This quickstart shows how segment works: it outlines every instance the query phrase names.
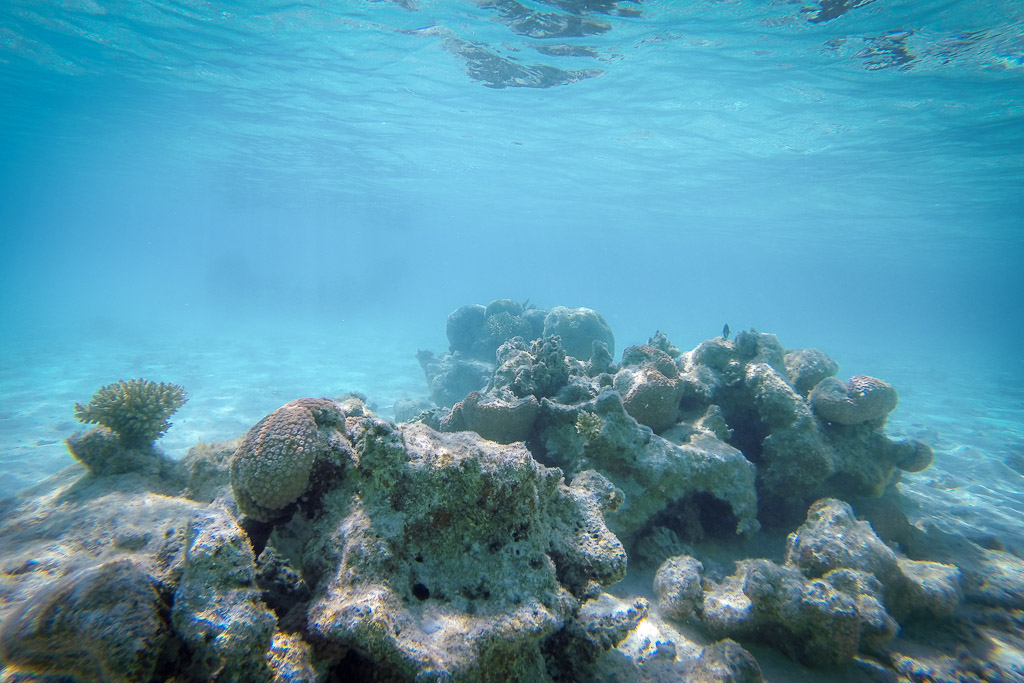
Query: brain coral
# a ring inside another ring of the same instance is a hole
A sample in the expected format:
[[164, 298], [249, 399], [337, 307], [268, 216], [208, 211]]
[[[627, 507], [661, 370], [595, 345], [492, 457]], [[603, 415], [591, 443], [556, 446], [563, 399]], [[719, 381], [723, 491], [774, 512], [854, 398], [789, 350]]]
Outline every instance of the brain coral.
[[75, 403], [75, 415], [82, 423], [103, 425], [117, 434], [126, 447], [147, 446], [164, 434], [171, 426], [167, 419], [186, 402], [186, 391], [180, 386], [169, 383], [158, 383], [138, 378], [134, 378], [127, 381], [123, 380], [101, 387], [87, 404]]
[[325, 448], [318, 431], [318, 426], [327, 426], [341, 422], [342, 415], [337, 405], [329, 399], [303, 398], [291, 402], [265, 417], [249, 430], [233, 456], [230, 471], [231, 486], [241, 512], [255, 519], [266, 522], [273, 521], [285, 514], [287, 508], [307, 490], [315, 461], [324, 454]]
[[884, 417], [896, 407], [898, 399], [896, 389], [884, 381], [868, 376], [853, 376], [847, 384], [836, 378], [827, 378], [821, 381], [810, 394], [809, 400], [815, 412], [821, 417], [829, 422], [848, 425], [857, 424]]

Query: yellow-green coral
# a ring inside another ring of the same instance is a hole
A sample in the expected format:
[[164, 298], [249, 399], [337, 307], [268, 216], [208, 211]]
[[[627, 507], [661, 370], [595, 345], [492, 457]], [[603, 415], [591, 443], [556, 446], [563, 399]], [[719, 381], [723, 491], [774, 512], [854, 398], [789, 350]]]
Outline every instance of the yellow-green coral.
[[589, 445], [599, 437], [604, 426], [604, 420], [594, 412], [583, 410], [578, 414], [575, 426], [577, 431]]
[[157, 383], [139, 378], [127, 379], [101, 387], [94, 395], [88, 404], [75, 403], [75, 417], [85, 424], [101, 424], [117, 434], [124, 446], [131, 447], [147, 446], [165, 433], [171, 427], [167, 419], [186, 402], [186, 392], [181, 386], [170, 383]]

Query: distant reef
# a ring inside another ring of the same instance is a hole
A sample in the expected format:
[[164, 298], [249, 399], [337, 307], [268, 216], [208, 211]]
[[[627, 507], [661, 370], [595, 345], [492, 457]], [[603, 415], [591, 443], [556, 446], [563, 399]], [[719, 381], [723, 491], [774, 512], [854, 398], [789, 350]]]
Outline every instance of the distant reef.
[[616, 358], [613, 332], [603, 316], [588, 308], [543, 308], [505, 299], [459, 307], [447, 319], [448, 352], [419, 351], [429, 397], [403, 399], [395, 408], [399, 423], [378, 418], [359, 395], [295, 398], [232, 441], [195, 445], [180, 462], [165, 457], [154, 443], [185, 396], [182, 387], [136, 380], [105, 386], [78, 416], [101, 426], [67, 441], [79, 463], [13, 499], [0, 502], [0, 681], [687, 681], [737, 683], [834, 675], [877, 681], [1020, 681], [1024, 564], [1015, 554], [907, 522], [898, 483], [903, 473], [926, 469], [935, 457], [925, 442], [889, 439], [884, 424], [899, 400], [894, 386], [867, 375], [838, 379], [838, 364], [818, 349], [785, 349], [774, 335], [749, 330], [713, 338], [684, 353], [660, 332]]

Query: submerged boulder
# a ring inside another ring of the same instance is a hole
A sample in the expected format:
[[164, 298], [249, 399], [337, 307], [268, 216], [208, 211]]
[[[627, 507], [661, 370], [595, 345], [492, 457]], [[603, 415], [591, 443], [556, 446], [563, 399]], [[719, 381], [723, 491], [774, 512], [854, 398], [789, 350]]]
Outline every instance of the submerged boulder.
[[603, 523], [600, 507], [590, 488], [565, 484], [558, 470], [541, 467], [520, 444], [502, 446], [469, 433], [441, 434], [420, 423], [396, 427], [375, 420], [349, 421], [348, 436], [356, 447], [357, 463], [340, 487], [325, 496], [322, 517], [304, 532], [303, 571], [315, 586], [307, 620], [316, 638], [354, 649], [402, 677], [429, 676], [474, 679], [487, 675], [536, 680], [544, 674], [542, 643], [571, 621], [582, 599], [595, 594], [597, 587], [619, 581], [625, 574], [625, 551]]
[[[47, 680], [100, 681], [150, 681], [161, 658], [173, 646], [160, 595], [145, 570], [130, 559], [122, 558], [85, 569], [58, 580], [47, 591], [35, 593], [15, 612], [6, 615], [0, 628], [0, 660], [9, 666], [4, 680], [37, 680], [33, 672], [45, 672]], [[25, 671], [25, 678], [17, 679], [17, 672]]]
[[559, 306], [552, 309], [544, 319], [543, 336], [557, 336], [561, 338], [567, 354], [583, 361], [589, 360], [593, 352], [593, 342], [603, 342], [614, 357], [615, 344], [611, 328], [602, 316], [594, 310], [584, 307], [574, 308]]
[[853, 425], [884, 418], [896, 407], [898, 400], [896, 390], [886, 382], [869, 376], [854, 376], [847, 382], [831, 377], [824, 379], [816, 385], [809, 397], [810, 404], [818, 415], [826, 421], [845, 425]]

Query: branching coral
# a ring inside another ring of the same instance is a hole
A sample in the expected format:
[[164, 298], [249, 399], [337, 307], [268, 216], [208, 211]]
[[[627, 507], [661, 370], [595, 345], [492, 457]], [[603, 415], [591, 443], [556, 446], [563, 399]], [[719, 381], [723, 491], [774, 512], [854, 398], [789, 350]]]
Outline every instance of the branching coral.
[[576, 430], [583, 438], [587, 444], [594, 442], [600, 435], [601, 431], [604, 427], [604, 420], [594, 412], [586, 410], [581, 410], [578, 415], [575, 425]]
[[186, 402], [186, 392], [181, 386], [170, 383], [157, 383], [139, 378], [127, 379], [101, 387], [87, 404], [75, 403], [75, 417], [83, 423], [103, 425], [118, 435], [123, 445], [127, 447], [143, 447], [152, 443], [170, 428], [169, 417]]

